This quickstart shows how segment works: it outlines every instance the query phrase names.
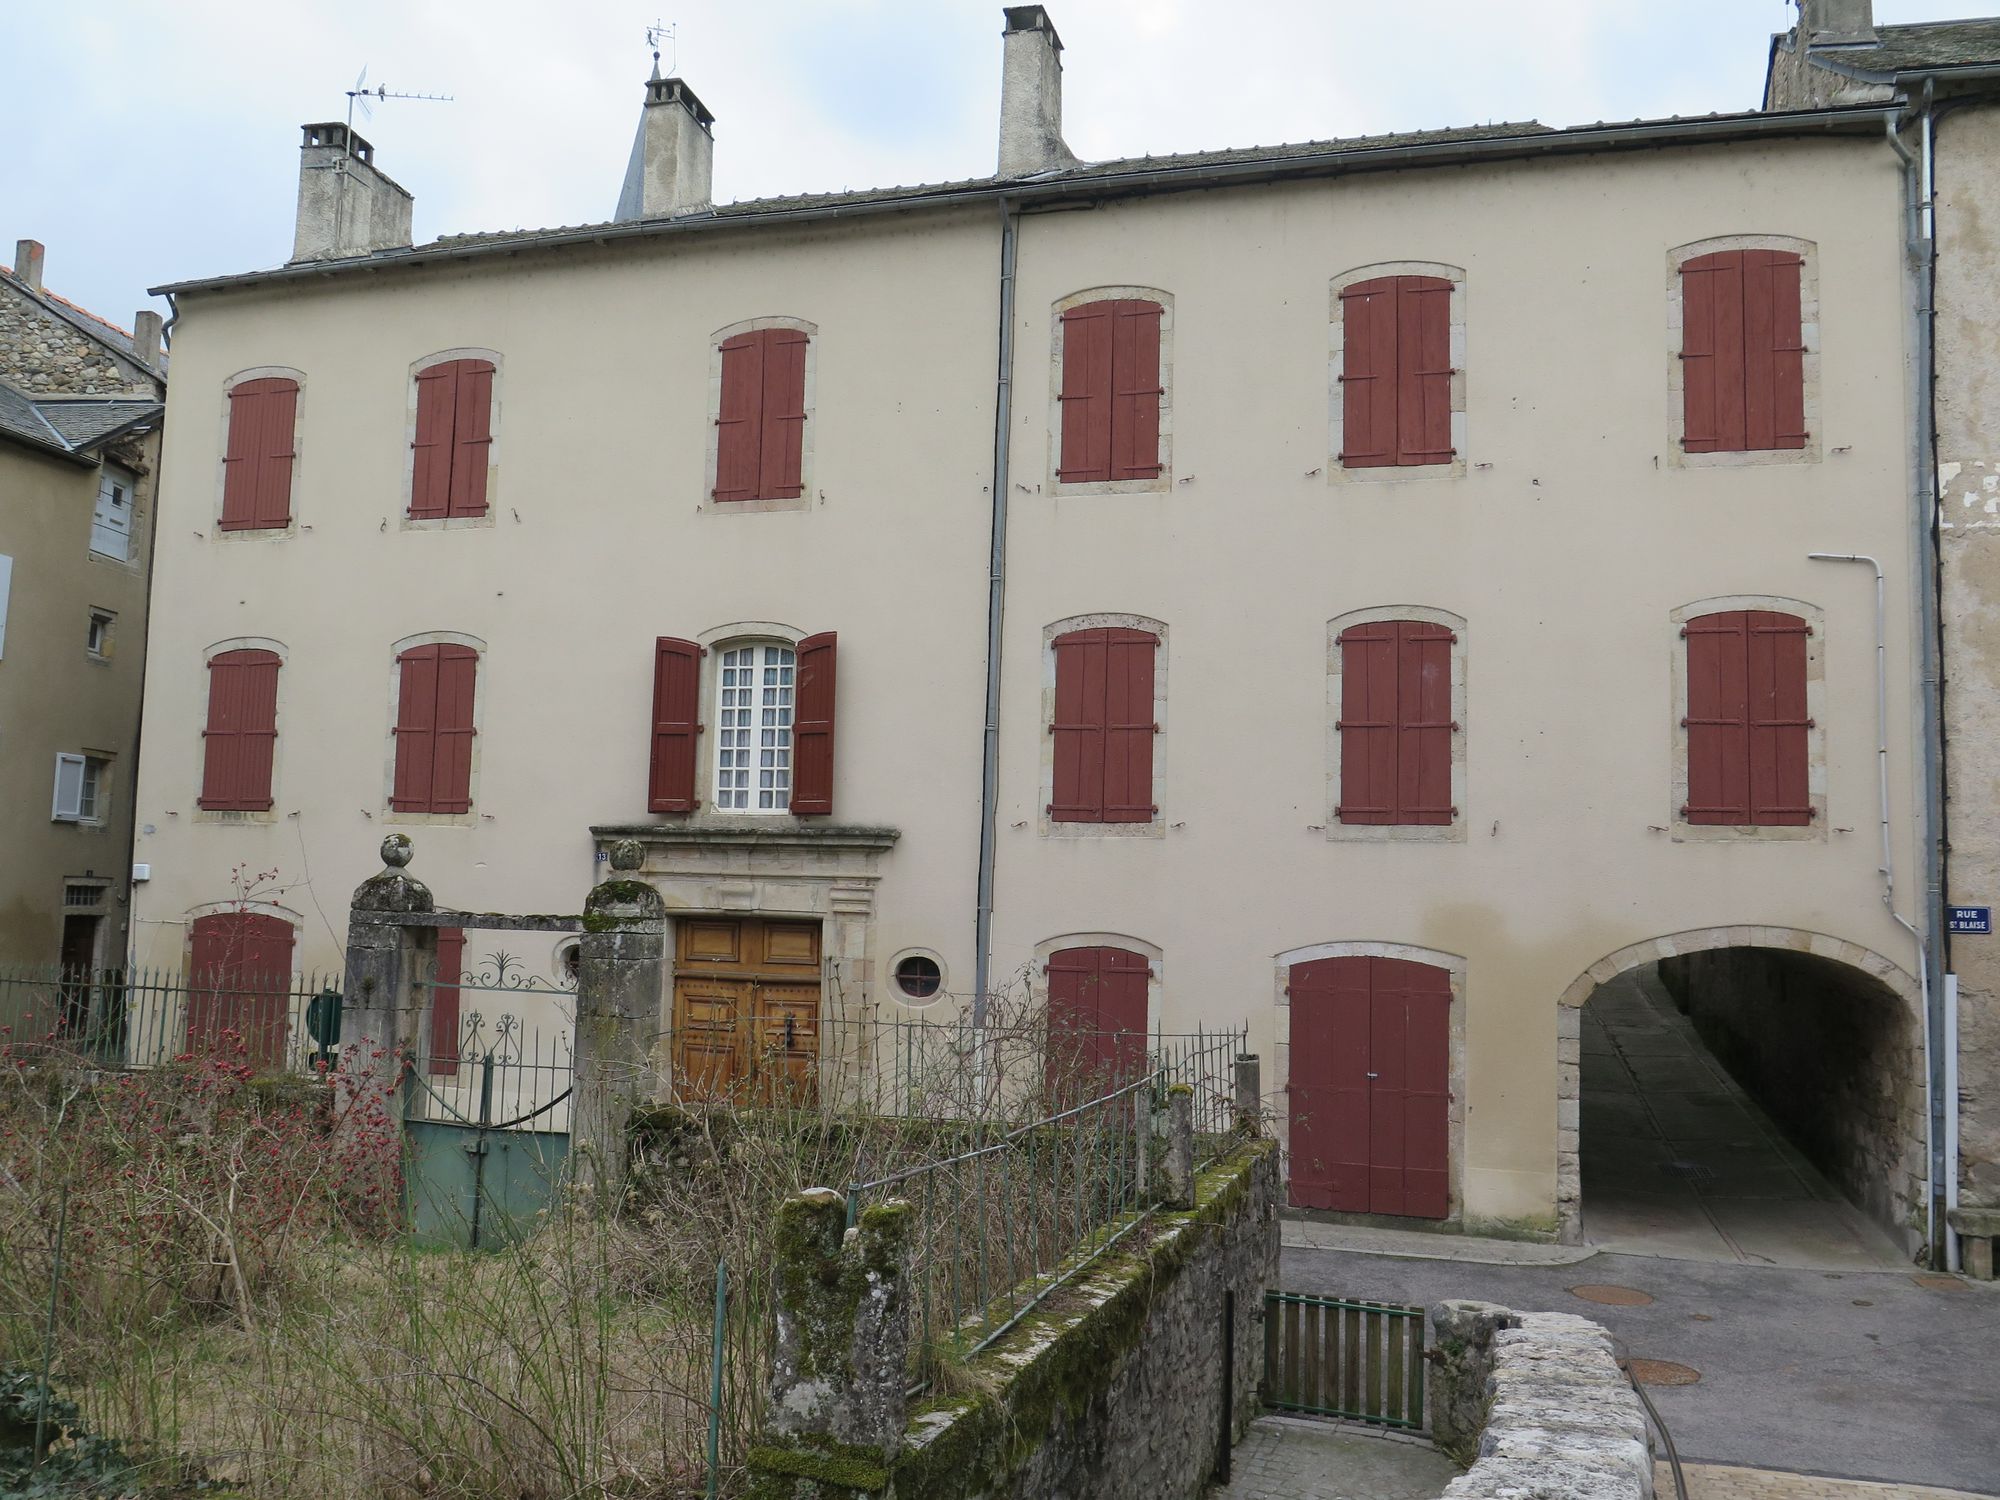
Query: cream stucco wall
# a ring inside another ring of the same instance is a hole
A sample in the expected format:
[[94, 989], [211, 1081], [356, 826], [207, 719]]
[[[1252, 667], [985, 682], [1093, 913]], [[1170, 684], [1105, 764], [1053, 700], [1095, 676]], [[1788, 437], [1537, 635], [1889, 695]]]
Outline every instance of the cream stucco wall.
[[[1165, 1028], [1245, 1023], [1283, 1114], [1279, 955], [1325, 944], [1406, 945], [1463, 960], [1463, 1219], [1553, 1229], [1559, 1145], [1574, 1146], [1575, 1100], [1558, 1101], [1559, 1001], [1602, 958], [1669, 934], [1752, 924], [1830, 938], [1908, 964], [1876, 885], [1872, 593], [1859, 571], [1806, 562], [1809, 549], [1876, 553], [1890, 569], [1893, 813], [1900, 857], [1913, 868], [1905, 322], [1895, 158], [1878, 142], [1826, 142], [1622, 154], [1163, 197], [1024, 219], [1020, 247], [994, 974], [1035, 973], [1038, 949], [1061, 933], [1123, 933], [1156, 950]], [[447, 629], [484, 640], [474, 817], [463, 826], [415, 827], [416, 867], [448, 905], [573, 911], [593, 875], [590, 824], [643, 822], [651, 640], [755, 619], [841, 633], [838, 823], [894, 825], [903, 838], [879, 859], [868, 955], [932, 949], [957, 993], [971, 983], [998, 224], [982, 212], [888, 219], [823, 230], [712, 234], [251, 292], [184, 295], [176, 347], [139, 857], [152, 862], [140, 956], [176, 960], [188, 910], [224, 894], [230, 867], [277, 868], [304, 923], [302, 961], [320, 965], [383, 831], [392, 642]], [[1675, 609], [1747, 594], [1797, 598], [1824, 612], [1826, 824], [1806, 839], [1684, 843], [1673, 836]], [[1681, 469], [1669, 463], [1669, 255], [1678, 245], [1733, 234], [1790, 235], [1819, 247], [1822, 459], [1769, 467]], [[1465, 839], [1444, 844], [1328, 840], [1327, 621], [1405, 603], [1467, 620]], [[1353, 267], [1407, 261], [1463, 266], [1468, 454], [1459, 478], [1329, 484], [1329, 286]], [[1159, 838], [1052, 837], [1041, 820], [1045, 629], [1098, 614], [1160, 620], [1171, 642]], [[1049, 339], [1060, 299], [1110, 285], [1155, 287], [1173, 295], [1173, 483], [1164, 494], [1052, 494]], [[766, 315], [817, 325], [813, 506], [733, 516], [702, 509], [711, 333]], [[414, 359], [464, 345], [505, 357], [504, 473], [493, 527], [435, 533], [400, 529], [406, 376]], [[276, 818], [260, 824], [195, 823], [203, 649], [242, 635], [288, 646]], [[212, 533], [222, 385], [235, 371], [270, 364], [306, 371], [295, 536], [221, 541]]]

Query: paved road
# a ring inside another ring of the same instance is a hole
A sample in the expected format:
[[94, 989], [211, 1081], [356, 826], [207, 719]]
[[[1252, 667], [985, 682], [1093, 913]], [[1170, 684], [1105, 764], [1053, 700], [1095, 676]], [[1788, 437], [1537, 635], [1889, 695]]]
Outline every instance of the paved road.
[[[2000, 1494], [2000, 1289], [1953, 1280], [1949, 1291], [1925, 1287], [1909, 1272], [1810, 1270], [1605, 1254], [1568, 1266], [1492, 1266], [1287, 1247], [1282, 1256], [1282, 1284], [1296, 1290], [1426, 1305], [1451, 1296], [1490, 1300], [1521, 1309], [1579, 1312], [1606, 1323], [1634, 1355], [1682, 1363], [1702, 1372], [1693, 1386], [1651, 1390], [1685, 1458]], [[1646, 1307], [1604, 1306], [1577, 1299], [1567, 1288], [1603, 1282], [1636, 1288], [1657, 1299]]]

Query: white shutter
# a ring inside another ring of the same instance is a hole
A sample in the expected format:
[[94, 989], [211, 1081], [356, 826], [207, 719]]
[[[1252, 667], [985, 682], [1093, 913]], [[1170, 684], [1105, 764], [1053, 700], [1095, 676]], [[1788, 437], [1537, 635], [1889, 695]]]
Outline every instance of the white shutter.
[[130, 559], [132, 477], [107, 466], [102, 472], [100, 490], [93, 517], [90, 545], [91, 552], [122, 561]]
[[6, 555], [0, 555], [0, 657], [4, 657], [5, 635], [11, 584], [12, 558]]
[[83, 789], [85, 774], [85, 756], [59, 752], [56, 757], [54, 797], [52, 811], [52, 821], [78, 821], [81, 817]]

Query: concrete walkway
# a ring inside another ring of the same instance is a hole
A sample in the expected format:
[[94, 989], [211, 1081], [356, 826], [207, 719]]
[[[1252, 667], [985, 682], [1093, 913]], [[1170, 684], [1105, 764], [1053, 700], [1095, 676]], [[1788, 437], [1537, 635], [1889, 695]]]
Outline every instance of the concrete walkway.
[[[1289, 1248], [1283, 1251], [1280, 1284], [1297, 1291], [1429, 1306], [1448, 1297], [1488, 1300], [1519, 1309], [1574, 1312], [1604, 1323], [1634, 1356], [1682, 1364], [1698, 1375], [1695, 1384], [1649, 1388], [1685, 1460], [1991, 1493], [2000, 1487], [2000, 1286], [1902, 1271], [1837, 1272], [1602, 1254], [1576, 1266], [1494, 1266]], [[1629, 1288], [1649, 1300], [1636, 1306], [1585, 1299], [1570, 1288]]]
[[1350, 1425], [1268, 1415], [1256, 1420], [1232, 1457], [1232, 1483], [1210, 1488], [1210, 1500], [1434, 1500], [1460, 1471], [1454, 1462], [1422, 1440], [1406, 1436], [1373, 1433]]
[[1581, 1185], [1584, 1238], [1602, 1250], [1667, 1257], [1832, 1270], [1907, 1269], [1911, 1259], [1886, 1231], [1848, 1202], [1798, 1151], [1712, 1056], [1650, 971], [1634, 971], [1607, 982], [1582, 1011]]

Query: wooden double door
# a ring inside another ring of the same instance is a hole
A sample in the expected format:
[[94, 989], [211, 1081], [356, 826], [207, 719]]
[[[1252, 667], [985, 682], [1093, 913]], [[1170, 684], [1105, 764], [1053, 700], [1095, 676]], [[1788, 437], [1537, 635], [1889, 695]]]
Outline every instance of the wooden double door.
[[1358, 956], [1328, 958], [1292, 966], [1289, 981], [1291, 1018], [1289, 1094], [1291, 1203], [1298, 1207], [1439, 1219], [1450, 1212], [1450, 974], [1442, 968], [1406, 960]]
[[822, 928], [819, 923], [752, 918], [690, 917], [677, 922], [673, 1020], [674, 1054], [678, 1088], [684, 1099], [764, 1104], [813, 1102], [820, 1038]]

